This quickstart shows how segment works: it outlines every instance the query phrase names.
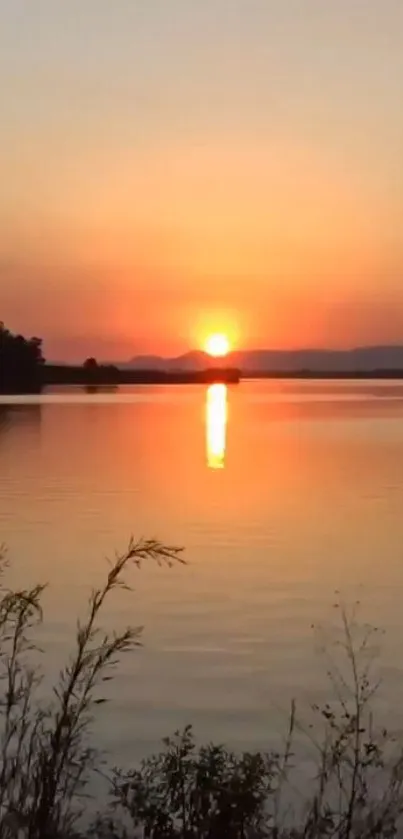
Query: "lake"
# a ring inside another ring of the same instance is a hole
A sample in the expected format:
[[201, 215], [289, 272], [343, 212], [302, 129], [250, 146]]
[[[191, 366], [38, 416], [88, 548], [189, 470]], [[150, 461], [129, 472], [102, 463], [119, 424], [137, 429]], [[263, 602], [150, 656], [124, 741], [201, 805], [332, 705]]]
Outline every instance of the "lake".
[[153, 537], [184, 546], [187, 566], [168, 569], [148, 566], [129, 575], [134, 593], [120, 592], [112, 598], [103, 618], [106, 628], [144, 624], [144, 648], [124, 658], [109, 689], [110, 704], [101, 707], [95, 733], [115, 761], [125, 763], [151, 751], [163, 736], [192, 721], [199, 736], [224, 741], [239, 748], [274, 744], [285, 726], [290, 699], [296, 697], [302, 708], [328, 697], [326, 678], [313, 623], [330, 633], [336, 617], [332, 606], [339, 596], [348, 604], [360, 599], [362, 618], [385, 628], [379, 667], [384, 681], [377, 703], [397, 728], [402, 728], [403, 546], [403, 386], [395, 382], [244, 381], [238, 386], [132, 387], [113, 392], [50, 391], [39, 397], [0, 398], [0, 541], [8, 544], [13, 583], [49, 582], [45, 597], [46, 619], [39, 636], [45, 649], [46, 675], [55, 675], [68, 652], [77, 615], [83, 611], [88, 593], [106, 571], [105, 557], [125, 547], [131, 535]]

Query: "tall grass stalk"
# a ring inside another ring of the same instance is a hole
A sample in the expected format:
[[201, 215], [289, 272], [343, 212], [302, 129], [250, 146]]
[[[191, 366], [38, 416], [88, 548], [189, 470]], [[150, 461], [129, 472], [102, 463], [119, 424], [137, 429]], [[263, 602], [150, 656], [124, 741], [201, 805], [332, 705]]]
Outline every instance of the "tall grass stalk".
[[[103, 585], [91, 593], [85, 618], [77, 623], [74, 649], [70, 658], [61, 670], [49, 701], [44, 704], [37, 699], [37, 689], [41, 681], [41, 671], [30, 663], [36, 649], [34, 632], [42, 620], [41, 597], [45, 587], [39, 584], [31, 589], [12, 591], [2, 585], [0, 598], [0, 839], [16, 836], [21, 832], [28, 839], [53, 839], [57, 837], [71, 835], [83, 811], [83, 802], [91, 771], [96, 767], [98, 752], [89, 744], [89, 731], [96, 707], [105, 702], [102, 686], [112, 678], [111, 674], [121, 654], [133, 650], [140, 645], [141, 627], [128, 627], [120, 633], [104, 633], [99, 624], [99, 617], [107, 599], [115, 589], [130, 589], [125, 576], [131, 565], [140, 568], [143, 562], [150, 559], [168, 565], [182, 561], [180, 548], [166, 546], [155, 540], [131, 541], [126, 551], [111, 562]], [[3, 574], [7, 565], [3, 551], [1, 567]]]

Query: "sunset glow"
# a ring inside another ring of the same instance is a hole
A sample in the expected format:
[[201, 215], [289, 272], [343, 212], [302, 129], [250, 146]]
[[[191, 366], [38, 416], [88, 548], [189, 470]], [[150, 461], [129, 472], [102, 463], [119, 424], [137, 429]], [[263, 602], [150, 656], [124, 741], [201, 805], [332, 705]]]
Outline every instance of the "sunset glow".
[[3, 78], [0, 171], [0, 283], [1, 319], [14, 331], [43, 337], [46, 359], [81, 363], [88, 357], [123, 363], [143, 354], [171, 358], [201, 347], [219, 358], [234, 349], [338, 348], [403, 342], [403, 270], [401, 137], [403, 132], [401, 100], [403, 3], [399, 0], [363, 4], [356, 0], [285, 2], [176, 2], [174, 15], [166, 0], [143, 3], [97, 0], [69, 4], [47, 0], [37, 2], [0, 2], [0, 31], [8, 48], [0, 53]]
[[230, 349], [229, 341], [226, 335], [220, 333], [216, 333], [211, 335], [207, 338], [205, 346], [206, 352], [210, 355], [214, 357], [223, 357], [227, 355]]

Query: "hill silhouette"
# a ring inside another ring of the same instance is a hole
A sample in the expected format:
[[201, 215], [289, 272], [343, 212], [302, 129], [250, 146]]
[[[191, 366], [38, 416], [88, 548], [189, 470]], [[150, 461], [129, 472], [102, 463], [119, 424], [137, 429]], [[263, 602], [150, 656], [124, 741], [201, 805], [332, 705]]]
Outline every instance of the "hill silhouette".
[[238, 369], [245, 375], [287, 374], [305, 371], [320, 374], [331, 373], [362, 374], [378, 371], [403, 371], [403, 345], [375, 345], [358, 347], [345, 350], [323, 349], [312, 348], [297, 350], [283, 350], [269, 349], [242, 351], [236, 351], [221, 359], [216, 359], [201, 351], [191, 351], [177, 357], [169, 358], [152, 355], [136, 356], [127, 362], [116, 364], [121, 369], [144, 370], [162, 370], [170, 372], [181, 371], [199, 371], [222, 364]]

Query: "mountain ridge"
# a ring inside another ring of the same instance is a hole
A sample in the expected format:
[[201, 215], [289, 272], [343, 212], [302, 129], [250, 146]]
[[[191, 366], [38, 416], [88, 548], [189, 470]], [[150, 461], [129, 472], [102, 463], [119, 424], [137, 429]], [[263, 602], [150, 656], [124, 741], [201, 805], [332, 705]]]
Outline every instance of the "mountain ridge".
[[249, 350], [237, 350], [222, 358], [215, 358], [200, 350], [189, 351], [179, 356], [168, 358], [156, 355], [138, 355], [127, 361], [115, 364], [121, 370], [137, 370], [192, 371], [198, 371], [218, 366], [235, 367], [243, 373], [286, 373], [303, 371], [320, 372], [367, 372], [373, 370], [403, 370], [403, 345], [380, 345], [361, 345], [348, 349], [318, 349], [314, 348], [285, 350], [271, 349]]

